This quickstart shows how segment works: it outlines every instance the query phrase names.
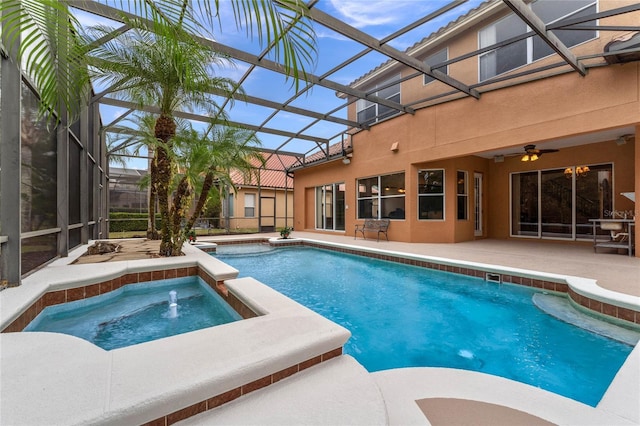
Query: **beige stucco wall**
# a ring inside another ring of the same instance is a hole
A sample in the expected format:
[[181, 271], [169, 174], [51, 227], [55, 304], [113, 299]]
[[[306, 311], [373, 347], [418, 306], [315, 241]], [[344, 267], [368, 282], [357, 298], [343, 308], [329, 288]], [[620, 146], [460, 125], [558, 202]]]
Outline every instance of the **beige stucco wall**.
[[[353, 156], [349, 165], [336, 161], [295, 172], [295, 223], [297, 229], [314, 230], [314, 207], [313, 188], [319, 185], [344, 181], [346, 185], [346, 232], [352, 236], [356, 218], [356, 179], [404, 171], [406, 190], [406, 220], [393, 220], [389, 230], [389, 239], [401, 241], [453, 242], [474, 239], [472, 205], [468, 221], [457, 221], [455, 214], [455, 174], [458, 169], [469, 172], [469, 198], [473, 200], [472, 182], [474, 172], [482, 172], [484, 180], [484, 237], [509, 238], [509, 173], [522, 170], [556, 168], [588, 164], [614, 163], [614, 209], [619, 210], [638, 210], [631, 202], [618, 194], [624, 191], [632, 191], [640, 186], [640, 157], [635, 147], [640, 136], [640, 61], [628, 64], [591, 68], [584, 78], [574, 71], [482, 94], [480, 99], [466, 98], [418, 109], [414, 115], [405, 114], [377, 124], [352, 136]], [[504, 163], [495, 163], [492, 159], [478, 157], [484, 152], [508, 148], [520, 150], [529, 143], [543, 150], [546, 142], [571, 137], [586, 145], [593, 133], [630, 127], [635, 130], [636, 138], [622, 147], [611, 141], [563, 149], [557, 153], [546, 155], [534, 163], [524, 164], [517, 158], [507, 158]], [[444, 168], [446, 172], [446, 219], [439, 222], [417, 220], [417, 173], [420, 168]], [[422, 77], [402, 83], [402, 102], [428, 97], [441, 83], [422, 84]], [[450, 74], [466, 83], [477, 81], [477, 57], [450, 67]], [[450, 57], [476, 49], [478, 25], [466, 36], [450, 40]], [[579, 54], [602, 50], [615, 34], [601, 31], [599, 38], [573, 49]], [[599, 11], [632, 3], [624, 1], [600, 1]], [[557, 57], [535, 62], [536, 67], [544, 61], [558, 61]], [[396, 141], [399, 147], [395, 153], [389, 149]], [[355, 119], [355, 107], [350, 110], [350, 118]], [[621, 25], [633, 18], [627, 15]], [[601, 25], [610, 23], [608, 18]]]
[[[507, 159], [504, 164], [470, 156], [487, 151], [508, 147], [522, 147], [527, 144], [534, 144], [543, 149], [545, 141], [574, 136], [586, 138], [592, 132], [637, 124], [640, 119], [640, 71], [638, 62], [593, 70], [585, 77], [565, 75], [485, 94], [480, 100], [467, 99], [419, 110], [415, 115], [404, 115], [377, 125], [351, 137], [354, 150], [350, 165], [338, 161], [296, 172], [295, 221], [297, 227], [312, 229], [314, 225], [313, 192], [301, 192], [301, 188], [310, 188], [323, 184], [342, 181], [346, 183], [347, 210], [346, 215], [347, 230], [351, 232], [356, 222], [356, 178], [406, 171], [406, 221], [397, 221], [390, 227], [389, 238], [404, 241], [460, 241], [474, 238], [472, 228], [453, 222], [450, 214], [441, 225], [427, 224], [416, 220], [417, 203], [414, 185], [418, 168], [444, 167], [447, 171], [447, 184], [454, 184], [456, 169], [468, 170], [470, 179], [474, 171], [485, 173], [486, 236], [504, 238], [508, 236], [508, 172], [526, 168], [517, 160]], [[613, 142], [564, 149], [552, 155], [547, 155], [528, 166], [538, 169], [613, 162], [616, 186], [615, 209], [634, 209], [630, 201], [618, 196], [619, 192], [634, 190], [634, 178], [639, 162], [633, 162], [637, 138], [620, 147]], [[447, 211], [453, 212], [455, 197], [448, 196]], [[398, 151], [393, 153], [390, 149], [393, 142], [398, 142]], [[448, 194], [455, 194], [455, 187], [447, 187]], [[505, 167], [514, 164], [510, 170]]]
[[[285, 202], [285, 191], [263, 188], [259, 191], [257, 187], [239, 187], [234, 199], [234, 216], [230, 218], [230, 227], [234, 229], [239, 228], [244, 228], [257, 229], [259, 225], [259, 209], [260, 197], [275, 197], [275, 213], [276, 215], [275, 226], [277, 230], [285, 226], [285, 217], [288, 217], [288, 225], [291, 226], [292, 222], [294, 207], [294, 198], [292, 190], [288, 189]], [[254, 217], [244, 217], [245, 207], [245, 194], [253, 194], [255, 197], [255, 204]], [[266, 210], [262, 212], [262, 216], [273, 216], [273, 208], [269, 206], [267, 212], [267, 203], [270, 201], [264, 201], [263, 208]], [[266, 225], [265, 220], [262, 225]]]
[[614, 167], [613, 194], [613, 209], [619, 211], [633, 211], [635, 207], [633, 202], [619, 193], [634, 191], [634, 169], [635, 147], [633, 142], [618, 146], [614, 140], [605, 142], [561, 149], [558, 153], [544, 154], [538, 161], [524, 163], [517, 157], [506, 158], [503, 163], [492, 163], [490, 169], [490, 185], [488, 190], [491, 195], [490, 203], [495, 207], [490, 209], [489, 223], [490, 235], [495, 238], [506, 238], [510, 236], [509, 221], [509, 187], [510, 173], [522, 171], [552, 169], [560, 169], [573, 166], [613, 163]]

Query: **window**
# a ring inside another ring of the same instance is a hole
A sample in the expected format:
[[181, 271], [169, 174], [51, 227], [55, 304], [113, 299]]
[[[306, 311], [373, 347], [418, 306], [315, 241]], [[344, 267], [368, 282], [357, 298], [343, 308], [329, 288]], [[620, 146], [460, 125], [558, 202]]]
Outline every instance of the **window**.
[[244, 197], [244, 217], [255, 217], [255, 198], [256, 200], [255, 194], [245, 194]]
[[444, 220], [444, 169], [436, 169], [434, 170], [420, 170], [418, 173], [418, 220]]
[[[397, 110], [386, 106], [375, 103], [365, 99], [359, 99], [356, 104], [357, 114], [357, 122], [367, 124], [373, 123], [388, 117], [397, 113]], [[394, 80], [398, 80], [400, 76], [396, 76], [388, 80], [375, 86], [374, 89], [381, 88], [373, 93], [377, 96], [400, 104], [400, 83], [391, 84]]]
[[[563, 19], [570, 19], [582, 17], [596, 13], [597, 9], [596, 1], [592, 0], [574, 0], [570, 1], [560, 0], [539, 0], [531, 5], [533, 12], [537, 14], [545, 24], [549, 24], [554, 23]], [[554, 30], [553, 32], [565, 46], [570, 47], [575, 46], [586, 41], [596, 38], [597, 35], [595, 30], [576, 31], [564, 30]], [[537, 60], [555, 53], [539, 36], [532, 37], [533, 60]], [[584, 24], [596, 24], [592, 21]]]
[[457, 171], [457, 220], [468, 220], [468, 188], [467, 171]]
[[[448, 66], [444, 66], [439, 68], [434, 68], [437, 65], [448, 60], [448, 53], [446, 48], [428, 57], [424, 62], [427, 65], [444, 73], [448, 75]], [[435, 79], [425, 74], [424, 77], [424, 85], [425, 85], [435, 80]]]
[[539, 219], [538, 210], [538, 172], [514, 173], [511, 180], [512, 206], [511, 216], [512, 226], [512, 235], [529, 236], [537, 236]]
[[316, 228], [328, 230], [345, 230], [345, 183], [335, 183], [316, 187]]
[[512, 174], [511, 181], [511, 227], [513, 236], [528, 236], [540, 238], [551, 238], [574, 239], [582, 237], [591, 238], [592, 225], [589, 219], [606, 217], [606, 212], [612, 210], [613, 193], [611, 184], [613, 172], [611, 163], [603, 165], [586, 165], [549, 170]]
[[[555, 53], [538, 35], [506, 45], [480, 55], [480, 81], [488, 79]], [[554, 23], [562, 19], [570, 19], [596, 13], [596, 0], [574, 0], [570, 1], [556, 0], [537, 0], [530, 5], [534, 13], [546, 24]], [[513, 13], [491, 25], [479, 31], [479, 44], [482, 48], [498, 43], [527, 32], [531, 29]], [[596, 37], [596, 30], [573, 31], [563, 30], [556, 30], [552, 32], [568, 47], [572, 47]]]
[[383, 218], [398, 219], [405, 219], [405, 184], [404, 186], [405, 172], [393, 174], [361, 179], [357, 180], [358, 192], [358, 219], [365, 219], [370, 218], [377, 219]]
[[234, 198], [235, 198], [233, 193], [228, 193], [226, 197], [224, 198], [224, 202], [222, 208], [224, 217], [234, 217]]

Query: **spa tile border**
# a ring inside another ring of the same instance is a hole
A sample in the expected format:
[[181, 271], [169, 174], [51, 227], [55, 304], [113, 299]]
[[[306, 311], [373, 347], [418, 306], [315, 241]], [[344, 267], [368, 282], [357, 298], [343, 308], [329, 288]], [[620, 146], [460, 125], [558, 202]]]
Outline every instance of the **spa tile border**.
[[279, 371], [228, 391], [196, 403], [144, 424], [144, 426], [167, 426], [201, 413], [218, 407], [239, 397], [263, 388], [320, 363], [342, 355], [342, 346], [335, 349]]
[[[572, 301], [585, 308], [596, 313], [635, 324], [640, 324], [640, 311], [614, 305], [587, 297], [572, 290], [566, 282], [543, 280], [519, 275], [498, 273], [490, 271], [460, 266], [439, 263], [431, 261], [410, 258], [349, 248], [339, 247], [301, 240], [295, 240], [285, 243], [279, 240], [277, 244], [271, 243], [271, 245], [277, 247], [301, 245], [362, 256], [441, 271], [455, 273], [488, 280], [487, 274], [497, 276], [497, 283], [514, 284], [567, 294]], [[231, 241], [215, 242], [220, 245], [229, 244], [247, 244], [249, 240], [242, 241]], [[269, 241], [264, 239], [251, 241], [252, 243]]]
[[44, 294], [9, 325], [2, 330], [2, 332], [21, 332], [45, 307], [84, 299], [114, 291], [125, 285], [151, 281], [185, 277], [198, 275], [214, 290], [225, 299], [236, 312], [244, 319], [256, 317], [258, 315], [234, 295], [227, 291], [223, 281], [217, 281], [203, 269], [195, 266], [170, 269], [149, 271], [134, 273], [129, 273], [110, 280], [84, 286], [48, 292]]
[[[244, 319], [257, 317], [258, 315], [231, 292], [228, 291], [223, 281], [218, 281], [202, 268], [196, 266], [180, 268], [131, 273], [106, 281], [79, 287], [49, 292], [43, 295], [6, 328], [1, 332], [21, 332], [45, 307], [83, 299], [111, 292], [120, 288], [125, 285], [141, 283], [151, 281], [192, 276], [198, 276], [223, 298]], [[170, 425], [202, 412], [218, 407], [239, 397], [277, 382], [296, 373], [343, 354], [341, 346], [330, 351], [233, 389], [199, 402], [146, 423], [146, 425]]]
[[243, 319], [247, 319], [256, 317], [259, 315], [255, 312], [239, 299], [233, 293], [228, 291], [223, 281], [218, 281], [207, 273], [204, 269], [199, 268], [197, 275], [204, 281], [226, 301]]

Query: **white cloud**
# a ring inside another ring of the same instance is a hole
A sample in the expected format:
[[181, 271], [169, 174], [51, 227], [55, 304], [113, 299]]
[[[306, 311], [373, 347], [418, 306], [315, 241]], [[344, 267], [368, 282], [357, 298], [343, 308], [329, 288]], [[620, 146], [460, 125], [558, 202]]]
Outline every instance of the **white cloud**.
[[393, 1], [385, 0], [372, 0], [368, 1], [358, 0], [329, 0], [332, 6], [343, 18], [347, 23], [357, 28], [362, 28], [374, 26], [391, 25], [396, 24], [405, 20], [409, 17], [413, 17], [420, 16], [421, 11], [431, 8], [428, 1], [404, 0], [397, 0]]
[[329, 30], [327, 30], [323, 27], [320, 27], [316, 29], [316, 37], [319, 39], [332, 39], [340, 41], [345, 41], [349, 40], [348, 38], [337, 33]]
[[215, 67], [216, 75], [222, 77], [230, 78], [235, 81], [239, 81], [249, 68], [249, 65], [243, 62], [233, 61], [232, 63], [228, 63], [219, 65]]

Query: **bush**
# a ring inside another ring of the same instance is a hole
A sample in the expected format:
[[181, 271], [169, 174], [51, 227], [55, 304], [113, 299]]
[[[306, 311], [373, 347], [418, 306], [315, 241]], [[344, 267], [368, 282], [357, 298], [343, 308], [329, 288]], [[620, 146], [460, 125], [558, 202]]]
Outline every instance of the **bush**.
[[[147, 230], [147, 224], [148, 214], [144, 213], [111, 212], [109, 215], [110, 222], [109, 223], [109, 232], [145, 231]], [[160, 215], [156, 215], [156, 228], [161, 229], [161, 222]]]

